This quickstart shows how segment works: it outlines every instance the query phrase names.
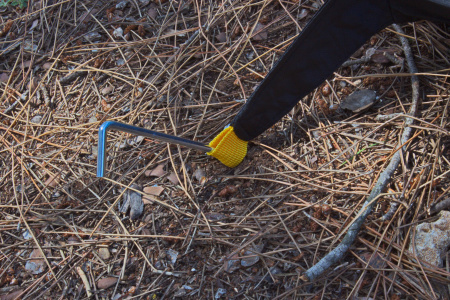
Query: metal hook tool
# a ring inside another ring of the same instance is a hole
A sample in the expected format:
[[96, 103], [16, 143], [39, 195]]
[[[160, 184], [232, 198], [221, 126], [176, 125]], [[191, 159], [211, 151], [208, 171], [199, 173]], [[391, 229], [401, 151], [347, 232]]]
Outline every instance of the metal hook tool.
[[107, 130], [116, 130], [129, 133], [140, 136], [144, 136], [159, 140], [184, 146], [194, 149], [207, 152], [210, 152], [214, 149], [202, 143], [166, 134], [161, 133], [146, 129], [126, 124], [113, 121], [107, 121], [100, 126], [98, 136], [99, 134], [98, 148], [97, 171], [97, 177], [103, 177], [104, 175], [106, 163], [106, 150]]

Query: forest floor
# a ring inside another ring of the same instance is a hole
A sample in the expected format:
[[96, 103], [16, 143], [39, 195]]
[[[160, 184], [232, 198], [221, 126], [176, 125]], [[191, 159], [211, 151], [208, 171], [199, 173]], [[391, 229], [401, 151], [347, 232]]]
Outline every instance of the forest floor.
[[[450, 287], [449, 252], [445, 253], [440, 267], [424, 263], [409, 246], [418, 223], [435, 222], [449, 206], [450, 166], [449, 107], [450, 101], [450, 26], [425, 21], [401, 25], [418, 69], [420, 105], [412, 126], [412, 135], [403, 146], [400, 137], [407, 126], [405, 119], [414, 98], [410, 74], [398, 33], [391, 26], [373, 37], [321, 86], [305, 98], [278, 123], [249, 144], [248, 156], [233, 170], [201, 152], [115, 131], [108, 133], [106, 177], [96, 178], [98, 129], [105, 120], [114, 120], [206, 143], [212, 140], [232, 119], [284, 51], [320, 7], [322, 1], [122, 1], [30, 1], [16, 0], [0, 4], [0, 299], [172, 299], [177, 297], [194, 299], [449, 299]], [[304, 272], [339, 245], [386, 166], [397, 151], [401, 151], [401, 162], [345, 256], [317, 279], [305, 280]], [[366, 89], [375, 91], [379, 97], [372, 107], [358, 113], [336, 109], [350, 93]], [[121, 204], [126, 197], [136, 199], [129, 213]]]

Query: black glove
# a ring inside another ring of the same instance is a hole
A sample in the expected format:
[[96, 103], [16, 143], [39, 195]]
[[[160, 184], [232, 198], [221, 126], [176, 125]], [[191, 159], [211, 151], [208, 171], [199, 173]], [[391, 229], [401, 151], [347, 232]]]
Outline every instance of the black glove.
[[237, 115], [232, 124], [237, 136], [244, 141], [248, 141], [254, 138], [272, 126], [293, 108], [299, 100], [311, 92], [327, 78], [374, 34], [391, 24], [422, 19], [437, 21], [450, 21], [450, 0], [329, 0], [320, 9], [307, 25], [255, 91]]

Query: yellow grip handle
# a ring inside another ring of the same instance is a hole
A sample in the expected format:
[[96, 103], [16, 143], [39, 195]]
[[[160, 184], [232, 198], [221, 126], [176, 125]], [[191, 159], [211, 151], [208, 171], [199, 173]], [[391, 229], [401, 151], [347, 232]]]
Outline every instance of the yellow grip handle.
[[225, 165], [232, 168], [240, 164], [243, 160], [247, 152], [247, 146], [248, 142], [244, 141], [237, 137], [232, 126], [226, 128], [209, 143], [209, 146], [213, 148], [213, 150], [207, 154], [216, 158]]

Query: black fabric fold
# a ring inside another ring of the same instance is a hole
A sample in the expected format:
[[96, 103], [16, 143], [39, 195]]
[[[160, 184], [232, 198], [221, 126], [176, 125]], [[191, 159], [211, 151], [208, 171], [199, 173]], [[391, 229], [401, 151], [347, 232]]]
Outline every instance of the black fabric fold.
[[272, 126], [292, 109], [298, 101], [311, 92], [327, 78], [362, 45], [372, 36], [392, 23], [410, 21], [419, 19], [448, 20], [450, 13], [450, 0], [328, 0], [319, 10], [291, 45], [244, 105], [232, 123], [237, 136], [242, 139], [248, 141], [256, 137]]

